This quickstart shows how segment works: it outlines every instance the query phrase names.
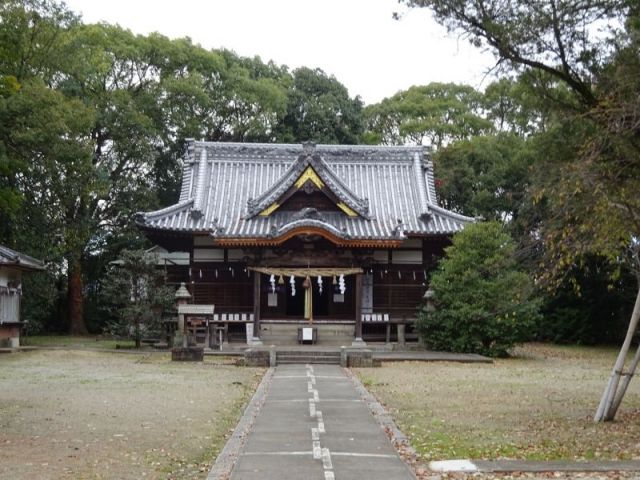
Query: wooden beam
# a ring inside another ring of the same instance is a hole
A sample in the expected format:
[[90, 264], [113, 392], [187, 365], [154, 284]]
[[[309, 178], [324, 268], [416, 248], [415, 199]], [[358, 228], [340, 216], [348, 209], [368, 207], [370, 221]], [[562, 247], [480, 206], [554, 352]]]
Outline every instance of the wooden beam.
[[245, 238], [218, 238], [214, 240], [215, 245], [226, 247], [270, 246], [276, 246], [282, 244], [287, 240], [298, 235], [318, 235], [341, 247], [372, 248], [397, 248], [402, 244], [402, 240], [386, 240], [364, 239], [347, 239], [341, 238], [331, 232], [319, 227], [301, 227], [290, 230], [279, 237]]
[[362, 340], [362, 277], [362, 273], [357, 273], [355, 280], [355, 311], [356, 315], [355, 324], [355, 335], [356, 341]]

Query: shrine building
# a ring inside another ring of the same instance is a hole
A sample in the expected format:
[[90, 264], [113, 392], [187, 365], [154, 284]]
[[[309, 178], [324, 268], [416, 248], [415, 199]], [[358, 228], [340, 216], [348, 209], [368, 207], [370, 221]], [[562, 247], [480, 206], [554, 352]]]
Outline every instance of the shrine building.
[[[136, 215], [137, 224], [151, 241], [169, 252], [182, 252], [182, 263], [166, 266], [169, 282], [177, 286], [184, 282], [191, 296], [190, 303], [214, 306], [214, 314], [206, 321], [207, 327], [224, 326], [225, 341], [295, 345], [300, 327], [312, 324], [319, 344], [331, 345], [411, 339], [412, 328], [432, 270], [454, 234], [474, 220], [442, 208], [437, 203], [432, 162], [424, 147], [269, 144], [215, 143], [189, 140], [184, 161], [182, 184], [179, 201], [168, 208]], [[213, 344], [216, 335], [200, 331], [199, 342]]]

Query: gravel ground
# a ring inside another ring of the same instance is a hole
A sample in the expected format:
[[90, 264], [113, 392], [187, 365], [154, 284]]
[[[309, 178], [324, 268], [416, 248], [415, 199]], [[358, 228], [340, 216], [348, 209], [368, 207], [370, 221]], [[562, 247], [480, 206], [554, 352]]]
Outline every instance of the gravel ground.
[[265, 370], [235, 367], [228, 358], [208, 358], [202, 363], [172, 363], [168, 354], [137, 355], [80, 351], [33, 351], [0, 356], [0, 479], [177, 479], [206, 478], [210, 466], [235, 424]]
[[[379, 369], [357, 369], [356, 373], [367, 387], [388, 409], [420, 455], [422, 461], [462, 458], [485, 459], [509, 458], [538, 460], [621, 459], [640, 459], [640, 382], [633, 381], [618, 414], [617, 421], [600, 424], [593, 423], [592, 418], [614, 362], [616, 351], [612, 349], [565, 347], [531, 344], [516, 350], [517, 358], [498, 360], [493, 364], [414, 363], [385, 363]], [[584, 478], [601, 478], [597, 475]]]

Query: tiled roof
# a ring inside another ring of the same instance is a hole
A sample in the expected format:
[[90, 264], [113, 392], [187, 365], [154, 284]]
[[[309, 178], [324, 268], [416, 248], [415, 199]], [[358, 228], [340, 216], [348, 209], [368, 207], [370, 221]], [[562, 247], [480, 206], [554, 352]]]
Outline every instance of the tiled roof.
[[[178, 203], [162, 210], [138, 214], [137, 222], [144, 229], [207, 233], [219, 239], [278, 237], [287, 231], [302, 226], [320, 227], [343, 239], [397, 240], [412, 235], [451, 234], [463, 229], [473, 219], [445, 210], [437, 205], [432, 164], [422, 147], [386, 146], [360, 146], [220, 143], [190, 141], [184, 163], [182, 188]], [[277, 210], [268, 216], [255, 215], [258, 211], [278, 198], [305, 165], [312, 165], [329, 184], [330, 190], [356, 212], [358, 216], [348, 216], [341, 212], [286, 212]]]
[[0, 245], [0, 266], [9, 266], [25, 270], [43, 270], [45, 267], [42, 261], [16, 251], [4, 246]]

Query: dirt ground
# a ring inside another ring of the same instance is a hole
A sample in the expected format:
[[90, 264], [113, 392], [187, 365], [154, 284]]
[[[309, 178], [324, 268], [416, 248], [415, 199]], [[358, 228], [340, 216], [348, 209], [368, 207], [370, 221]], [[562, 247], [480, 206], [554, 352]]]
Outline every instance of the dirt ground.
[[538, 460], [621, 459], [640, 459], [640, 381], [634, 378], [615, 422], [595, 424], [592, 419], [615, 359], [616, 351], [612, 349], [552, 346], [532, 344], [516, 350], [517, 358], [498, 360], [493, 364], [420, 363], [385, 363], [379, 369], [361, 369], [356, 371], [363, 382], [391, 412], [403, 432], [409, 436], [422, 461], [462, 458], [483, 459], [509, 458]]
[[172, 363], [168, 354], [125, 354], [82, 351], [34, 351], [0, 355], [0, 479], [178, 479], [206, 478], [210, 466], [225, 442], [262, 375], [263, 370], [234, 366], [229, 359], [208, 359], [203, 363]]

